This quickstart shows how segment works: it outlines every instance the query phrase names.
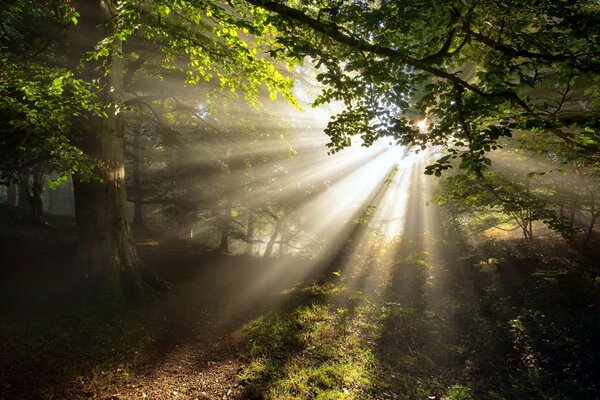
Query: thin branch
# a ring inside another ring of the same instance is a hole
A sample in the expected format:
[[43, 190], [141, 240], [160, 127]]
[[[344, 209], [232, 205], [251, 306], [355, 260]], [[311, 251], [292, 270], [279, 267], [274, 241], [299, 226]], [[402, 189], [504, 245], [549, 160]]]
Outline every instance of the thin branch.
[[426, 62], [435, 61], [443, 57], [448, 54], [449, 49], [453, 42], [456, 34], [457, 29], [455, 26], [450, 32], [446, 40], [443, 45], [438, 52], [435, 53], [422, 59], [423, 62]]
[[245, 0], [250, 4], [273, 12], [301, 23], [326, 36], [340, 43], [355, 49], [397, 60], [402, 63], [459, 85], [475, 93], [484, 98], [490, 99], [495, 98], [502, 98], [512, 101], [516, 103], [527, 112], [533, 112], [528, 104], [518, 96], [516, 92], [510, 90], [493, 92], [487, 92], [471, 84], [460, 78], [455, 74], [432, 66], [426, 60], [418, 59], [391, 48], [370, 43], [362, 39], [346, 35], [342, 32], [340, 27], [333, 23], [325, 23], [309, 16], [301, 11], [285, 5], [269, 0]]
[[569, 77], [568, 77], [565, 90], [561, 95], [562, 95], [560, 100], [556, 109], [553, 113], [552, 115], [556, 115], [559, 113], [567, 99], [568, 94], [571, 90], [571, 82], [573, 77], [574, 67], [572, 67], [569, 73]]
[[513, 57], [523, 57], [533, 59], [537, 59], [550, 62], [555, 62], [574, 61], [573, 66], [579, 70], [583, 70], [581, 66], [577, 66], [578, 57], [588, 56], [593, 57], [600, 55], [598, 52], [589, 52], [570, 55], [543, 53], [520, 49], [516, 49], [506, 45], [499, 41], [493, 39], [478, 32], [476, 32], [469, 28], [463, 30], [475, 40], [486, 45], [491, 48]]

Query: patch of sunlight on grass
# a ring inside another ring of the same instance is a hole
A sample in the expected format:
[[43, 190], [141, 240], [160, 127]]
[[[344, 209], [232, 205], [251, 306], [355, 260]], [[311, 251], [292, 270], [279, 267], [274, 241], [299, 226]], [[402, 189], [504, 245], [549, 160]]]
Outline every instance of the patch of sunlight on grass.
[[472, 393], [470, 388], [457, 384], [456, 384], [449, 387], [448, 389], [447, 396], [443, 399], [454, 400], [468, 400], [472, 399]]
[[[398, 239], [394, 243], [407, 246], [406, 252], [396, 255], [397, 259], [384, 261], [395, 271], [396, 287], [386, 297], [365, 291], [352, 280], [357, 271], [348, 270], [337, 283], [318, 283], [297, 285], [286, 292], [288, 302], [278, 311], [264, 315], [246, 324], [241, 331], [244, 365], [238, 377], [244, 389], [244, 398], [273, 400], [304, 399], [425, 399], [433, 397], [448, 400], [472, 400], [472, 395], [468, 380], [448, 372], [448, 368], [460, 364], [468, 354], [451, 317], [460, 314], [462, 308], [452, 311], [427, 308], [422, 298], [424, 293], [430, 290], [432, 267], [429, 263], [430, 254], [425, 251], [417, 251], [418, 245]], [[373, 260], [353, 259], [350, 263], [359, 268]], [[382, 253], [371, 254], [378, 266]]]
[[262, 316], [246, 324], [241, 331], [245, 364], [237, 378], [245, 387], [246, 398], [281, 400], [310, 398], [324, 400], [341, 399], [362, 399], [367, 392], [373, 379], [375, 360], [372, 350], [377, 326], [371, 322], [374, 308], [367, 305], [348, 307], [326, 303], [327, 295], [340, 290], [328, 284], [312, 285], [297, 289], [306, 302], [291, 309], [274, 312]]
[[322, 303], [332, 298], [333, 296], [342, 294], [346, 289], [345, 287], [328, 282], [323, 283], [311, 283], [307, 284], [303, 283], [298, 283], [284, 290], [279, 294], [287, 296], [288, 300], [293, 302], [294, 300], [305, 304], [310, 303]]

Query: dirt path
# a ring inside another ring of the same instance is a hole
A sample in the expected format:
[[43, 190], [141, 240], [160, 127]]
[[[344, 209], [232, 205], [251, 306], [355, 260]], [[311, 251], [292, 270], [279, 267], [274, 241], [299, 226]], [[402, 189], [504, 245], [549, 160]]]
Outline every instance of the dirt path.
[[[140, 362], [130, 383], [125, 387], [121, 387], [116, 398], [181, 399], [239, 399], [243, 390], [237, 385], [236, 376], [241, 367], [236, 332], [247, 321], [254, 318], [277, 302], [280, 292], [294, 283], [293, 276], [273, 282], [263, 289], [259, 296], [254, 296], [246, 302], [240, 302], [252, 283], [258, 281], [264, 274], [273, 273], [277, 266], [239, 257], [225, 257], [213, 260], [194, 275], [163, 308], [155, 314], [153, 318], [162, 318], [163, 335], [149, 353], [149, 359]], [[179, 262], [193, 269], [193, 264], [205, 260], [192, 256]]]
[[[500, 393], [496, 398], [540, 398], [539, 393], [550, 393], [559, 381], [563, 386], [547, 398], [597, 398], [597, 325], [598, 295], [594, 281], [566, 273], [546, 279], [530, 273], [529, 264], [505, 262], [497, 272], [486, 273], [472, 267], [477, 259], [463, 254], [457, 238], [441, 235], [439, 215], [427, 204], [427, 191], [416, 183], [408, 197], [403, 235], [391, 246], [378, 247], [358, 238], [347, 267], [337, 264], [341, 277], [333, 284], [311, 285], [309, 292], [296, 284], [311, 280], [320, 269], [314, 261], [292, 258], [263, 259], [216, 254], [183, 242], [142, 245], [144, 259], [175, 286], [171, 292], [145, 304], [96, 304], [83, 301], [77, 279], [74, 238], [56, 240], [54, 232], [24, 234], [20, 237], [0, 235], [0, 244], [7, 263], [0, 268], [0, 400], [73, 399], [209, 399], [314, 398], [319, 392], [327, 398], [384, 399], [446, 398], [469, 399]], [[240, 329], [252, 320], [252, 335], [240, 339]], [[243, 351], [248, 338], [256, 341], [257, 353]]]
[[[285, 260], [272, 261], [240, 256], [222, 256], [179, 243], [156, 247], [145, 247], [143, 254], [159, 273], [176, 284], [172, 291], [155, 300], [153, 305], [139, 305], [132, 311], [119, 306], [81, 305], [77, 281], [67, 277], [76, 273], [74, 243], [58, 241], [52, 246], [50, 233], [43, 234], [36, 233], [35, 242], [5, 249], [9, 263], [3, 271], [0, 286], [3, 301], [0, 310], [0, 399], [12, 400], [23, 399], [232, 399], [241, 398], [242, 390], [237, 384], [236, 376], [241, 367], [236, 333], [245, 322], [272, 308], [281, 298], [281, 292], [302, 278], [304, 272], [300, 265], [290, 270]], [[33, 251], [36, 242], [44, 245], [41, 252]], [[33, 258], [26, 253], [38, 254]]]

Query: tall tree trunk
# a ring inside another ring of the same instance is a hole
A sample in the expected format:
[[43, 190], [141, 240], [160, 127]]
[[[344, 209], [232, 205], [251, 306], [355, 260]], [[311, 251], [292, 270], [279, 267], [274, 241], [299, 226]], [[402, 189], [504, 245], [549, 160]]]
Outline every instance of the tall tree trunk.
[[70, 177], [67, 183], [67, 192], [68, 200], [67, 204], [68, 208], [68, 215], [71, 216], [75, 216], [75, 211], [74, 190], [74, 182], [73, 177]]
[[586, 232], [583, 243], [584, 250], [588, 246], [593, 236], [597, 217], [598, 217], [598, 214], [594, 213], [592, 215], [588, 226]]
[[177, 208], [175, 217], [177, 226], [177, 234], [179, 238], [184, 239], [188, 239], [193, 238], [193, 227], [196, 222], [196, 218], [194, 213], [182, 208]]
[[140, 132], [136, 130], [133, 139], [133, 152], [132, 175], [132, 196], [134, 200], [134, 207], [133, 226], [134, 232], [139, 233], [143, 232], [142, 193], [140, 174], [141, 155], [140, 146]]
[[10, 182], [7, 188], [7, 205], [12, 207], [16, 207], [17, 203], [17, 187], [14, 183]]
[[44, 168], [40, 165], [36, 165], [32, 170], [32, 180], [29, 201], [30, 199], [31, 222], [36, 225], [40, 225], [44, 222], [43, 199], [42, 195], [43, 191], [45, 177], [45, 173]]
[[598, 215], [596, 208], [596, 199], [594, 194], [592, 192], [591, 199], [591, 206], [590, 211], [591, 217], [584, 237], [583, 246], [584, 250], [586, 250], [593, 236], [595, 226]]
[[29, 171], [20, 171], [18, 175], [18, 206], [27, 209], [31, 208], [30, 207], [30, 181], [29, 183], [30, 176]]
[[252, 255], [254, 251], [255, 221], [255, 209], [252, 207], [248, 209], [247, 231], [246, 236], [246, 241], [245, 254]]
[[280, 233], [283, 229], [287, 215], [288, 214], [284, 214], [277, 222], [276, 224], [273, 232], [268, 243], [267, 243], [263, 257], [269, 257], [272, 255], [274, 244], [275, 244]]
[[223, 253], [229, 253], [229, 239], [231, 228], [231, 218], [232, 208], [231, 203], [228, 202], [225, 207], [223, 211], [223, 215], [221, 223], [221, 237], [220, 242], [219, 251]]
[[44, 204], [46, 208], [46, 213], [49, 214], [57, 214], [56, 209], [59, 202], [58, 199], [59, 193], [56, 191], [59, 189], [47, 189], [44, 196]]
[[[98, 82], [100, 87], [99, 98], [112, 101], [107, 118], [92, 116], [74, 121], [73, 125], [78, 131], [81, 138], [79, 145], [86, 154], [98, 160], [100, 164], [97, 172], [102, 181], [83, 181], [77, 177], [74, 178], [75, 211], [79, 232], [81, 253], [86, 277], [94, 291], [117, 297], [133, 292], [137, 292], [144, 287], [139, 268], [139, 259], [127, 215], [124, 168], [124, 149], [122, 125], [116, 109], [122, 102], [122, 63], [117, 53], [121, 50], [118, 44], [104, 65], [108, 72], [100, 70], [99, 63], [86, 62], [82, 74], [85, 80]], [[72, 67], [76, 66], [84, 54], [93, 49], [97, 42], [110, 34], [111, 9], [115, 6], [111, 0], [74, 0], [72, 4], [80, 15], [79, 22], [71, 33], [69, 55], [69, 60]]]

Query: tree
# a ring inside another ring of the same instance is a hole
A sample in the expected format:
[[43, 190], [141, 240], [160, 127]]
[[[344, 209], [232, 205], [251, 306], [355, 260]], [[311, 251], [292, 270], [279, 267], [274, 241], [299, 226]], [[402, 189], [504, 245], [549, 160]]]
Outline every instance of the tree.
[[84, 178], [89, 178], [96, 163], [72, 143], [72, 136], [69, 130], [71, 116], [85, 113], [98, 114], [103, 111], [96, 101], [93, 84], [75, 78], [73, 73], [65, 68], [64, 46], [59, 45], [75, 15], [65, 2], [48, 2], [44, 7], [32, 8], [29, 2], [14, 0], [3, 3], [0, 9], [2, 28], [0, 32], [0, 107], [0, 175], [10, 183], [11, 203], [16, 204], [15, 182], [18, 176], [19, 194], [19, 206], [30, 209], [32, 222], [39, 224], [43, 221], [42, 190], [47, 172], [54, 172], [58, 174], [50, 184], [55, 185], [64, 180], [76, 170]]
[[[262, 86], [274, 97], [279, 93], [292, 102], [291, 81], [280, 74], [272, 63], [262, 58], [258, 52], [269, 38], [271, 32], [259, 14], [245, 7], [237, 9], [211, 2], [103, 1], [44, 2], [37, 7], [25, 1], [13, 0], [3, 7], [3, 35], [2, 62], [8, 66], [1, 71], [0, 106], [4, 135], [0, 144], [3, 148], [3, 170], [9, 170], [41, 161], [64, 164], [60, 172], [74, 172], [76, 208], [84, 266], [93, 287], [119, 296], [133, 288], [144, 288], [126, 211], [126, 204], [122, 113], [125, 103], [139, 96], [126, 88], [131, 74], [138, 72], [145, 62], [139, 51], [140, 44], [160, 48], [164, 65], [181, 71], [189, 83], [205, 80], [217, 80], [219, 92], [233, 94], [240, 89], [249, 101], [256, 102]], [[43, 22], [48, 13], [60, 23], [60, 33], [44, 37]], [[24, 38], [23, 31], [32, 38], [31, 42], [42, 44], [32, 52], [14, 40]], [[34, 19], [33, 29], [27, 31], [25, 21]], [[239, 36], [242, 31], [252, 36], [245, 40]], [[64, 34], [68, 35], [68, 49], [64, 49]], [[37, 59], [50, 54], [49, 59]]]
[[[190, 82], [217, 76], [223, 89], [231, 90], [239, 88], [245, 91], [249, 100], [254, 101], [258, 95], [259, 86], [265, 84], [274, 97], [278, 91], [291, 100], [289, 93], [290, 83], [279, 74], [271, 64], [259, 58], [252, 46], [238, 37], [237, 29], [252, 29], [254, 34], [260, 34], [260, 26], [244, 18], [248, 15], [242, 11], [233, 12], [211, 2], [198, 4], [185, 2], [170, 4], [157, 2], [145, 4], [141, 7], [135, 2], [120, 1], [103, 4], [96, 2], [73, 2], [80, 17], [72, 36], [71, 65], [96, 48], [95, 63], [89, 61], [84, 64], [83, 75], [86, 81], [99, 81], [101, 99], [108, 102], [108, 119], [93, 118], [94, 123], [89, 124], [91, 117], [77, 128], [84, 131], [79, 147], [101, 163], [97, 171], [101, 181], [78, 182], [76, 186], [76, 205], [86, 265], [94, 282], [107, 281], [111, 290], [117, 293], [130, 286], [139, 288], [142, 284], [137, 268], [138, 260], [126, 213], [126, 204], [122, 128], [119, 112], [123, 107], [125, 92], [123, 81], [124, 69], [122, 57], [123, 49], [122, 41], [134, 34], [146, 40], [160, 38], [163, 52], [169, 57], [180, 57], [184, 54], [190, 58], [186, 73]], [[205, 24], [201, 19], [211, 17], [214, 23]], [[101, 25], [105, 30], [97, 29]], [[143, 20], [147, 25], [141, 26]]]
[[[579, 157], [597, 164], [600, 152], [598, 85], [600, 69], [600, 6], [597, 1], [543, 1], [512, 0], [507, 2], [435, 1], [401, 2], [384, 0], [379, 2], [299, 1], [246, 0], [252, 4], [273, 13], [270, 20], [278, 29], [279, 47], [271, 52], [301, 59], [309, 55], [321, 71], [318, 79], [326, 86], [314, 104], [342, 101], [347, 108], [332, 119], [326, 130], [331, 139], [330, 149], [337, 151], [349, 145], [353, 135], [360, 135], [367, 145], [383, 135], [395, 138], [399, 143], [419, 148], [441, 144], [446, 152], [427, 169], [427, 173], [438, 175], [451, 166], [452, 160], [459, 159], [461, 168], [479, 173], [490, 163], [487, 153], [497, 148], [499, 139], [509, 137], [517, 130], [534, 130], [559, 139], [564, 147], [576, 150]], [[579, 93], [588, 96], [586, 104], [581, 104]]]
[[533, 222], [541, 219], [548, 212], [544, 208], [545, 204], [534, 197], [526, 184], [509, 180], [505, 176], [493, 173], [485, 174], [486, 183], [495, 189], [489, 191], [474, 174], [455, 173], [445, 178], [441, 185], [437, 198], [438, 204], [447, 207], [450, 211], [450, 218], [462, 218], [463, 222], [456, 225], [465, 225], [474, 235], [492, 228], [508, 231], [520, 230], [525, 241], [531, 243], [534, 239]]
[[[272, 55], [283, 55], [301, 60], [308, 56], [321, 73], [316, 77], [325, 87], [313, 104], [341, 102], [346, 108], [333, 117], [326, 128], [331, 153], [350, 146], [353, 136], [358, 135], [367, 146], [382, 137], [389, 137], [418, 152], [429, 147], [438, 147], [437, 157], [425, 170], [426, 174], [440, 176], [448, 169], [458, 167], [476, 180], [476, 187], [487, 191], [500, 207], [521, 222], [527, 241], [532, 239], [531, 222], [538, 218], [567, 237], [574, 237], [569, 223], [544, 196], [532, 196], [487, 171], [492, 163], [489, 153], [502, 148], [516, 135], [535, 135], [539, 145], [552, 143], [541, 157], [582, 165], [597, 172], [600, 159], [600, 88], [600, 5], [595, 1], [540, 1], [512, 0], [507, 2], [437, 1], [398, 2], [385, 0], [376, 2], [300, 1], [246, 0], [257, 7], [271, 12], [271, 23], [277, 27], [279, 47], [272, 51]], [[593, 177], [590, 186], [599, 185]], [[593, 234], [588, 224], [586, 231]]]
[[[122, 50], [122, 44], [117, 39], [103, 62], [86, 62], [78, 73], [84, 81], [97, 83], [99, 100], [108, 104], [105, 118], [89, 114], [72, 122], [73, 129], [81, 139], [77, 144], [84, 153], [98, 161], [99, 165], [95, 170], [96, 179], [86, 181], [74, 176], [75, 208], [80, 237], [80, 244], [86, 276], [97, 291], [109, 293], [118, 297], [123, 289], [141, 290], [143, 281], [138, 268], [139, 261], [126, 211], [123, 130], [122, 121], [118, 110], [123, 107], [123, 63], [119, 54]], [[68, 54], [70, 67], [75, 71], [85, 55], [93, 51], [98, 43], [114, 31], [115, 18], [114, 11], [115, 3], [96, 1], [74, 1], [73, 5], [79, 14], [78, 24], [71, 30]]]
[[60, 1], [44, 1], [44, 6], [36, 7], [28, 1], [10, 0], [0, 5], [0, 17], [2, 21], [0, 32], [0, 125], [0, 148], [2, 155], [0, 162], [0, 171], [6, 174], [44, 162], [50, 170], [58, 171], [63, 180], [74, 170], [85, 176], [94, 165], [72, 142], [69, 126], [71, 116], [89, 112], [95, 114], [103, 112], [96, 101], [93, 84], [74, 78], [73, 72], [66, 68], [64, 45], [67, 31], [77, 16], [68, 3]]
[[[482, 186], [498, 194], [497, 181], [484, 180], [491, 161], [488, 154], [517, 133], [533, 133], [558, 142], [557, 156], [596, 170], [600, 154], [599, 105], [600, 4], [596, 1], [511, 0], [507, 2], [434, 1], [402, 2], [384, 0], [377, 2], [234, 0], [228, 2], [147, 0], [39, 1], [11, 0], [2, 4], [0, 95], [0, 148], [4, 151], [0, 167], [6, 174], [42, 162], [52, 171], [58, 171], [62, 180], [74, 172], [77, 215], [81, 234], [83, 260], [93, 285], [121, 295], [128, 287], [143, 288], [126, 210], [124, 136], [130, 133], [122, 117], [129, 107], [147, 102], [145, 97], [155, 98], [147, 87], [137, 86], [136, 77], [162, 78], [169, 72], [190, 84], [207, 81], [217, 84], [209, 96], [243, 94], [249, 103], [257, 103], [263, 88], [272, 99], [280, 95], [294, 104], [289, 80], [264, 53], [290, 63], [312, 62], [319, 71], [317, 78], [325, 87], [313, 104], [341, 101], [346, 106], [326, 127], [332, 153], [350, 145], [353, 135], [360, 135], [366, 146], [384, 135], [417, 150], [439, 145], [444, 151], [425, 172], [436, 176], [455, 165], [473, 174]], [[65, 35], [71, 38], [65, 50]]]

